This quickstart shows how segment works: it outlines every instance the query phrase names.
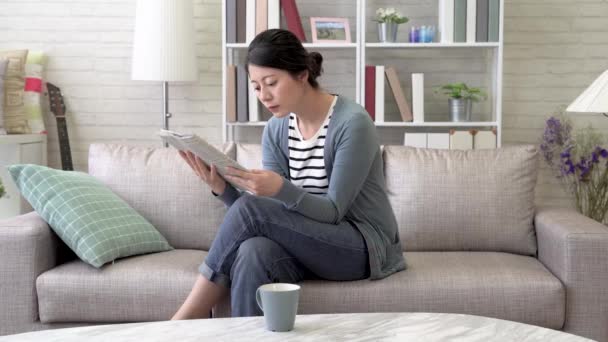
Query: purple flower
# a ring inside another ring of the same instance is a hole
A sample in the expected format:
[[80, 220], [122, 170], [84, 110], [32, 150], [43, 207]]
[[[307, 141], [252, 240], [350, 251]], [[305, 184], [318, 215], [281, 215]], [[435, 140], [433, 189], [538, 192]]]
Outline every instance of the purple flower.
[[551, 117], [546, 121], [546, 125], [540, 145], [540, 149], [546, 162], [551, 166], [553, 166], [559, 162], [554, 159], [558, 156], [558, 151], [563, 149], [566, 144], [570, 139], [570, 135], [571, 127], [568, 121], [564, 122], [555, 117]]
[[571, 160], [568, 160], [564, 162], [561, 169], [562, 176], [565, 176], [576, 173], [575, 172], [575, 167]]
[[580, 171], [579, 180], [584, 182], [589, 180], [590, 175], [593, 169], [593, 163], [594, 165], [593, 159], [588, 159], [584, 157], [581, 157], [580, 161], [576, 166]]
[[593, 151], [595, 152], [592, 152], [592, 156], [591, 161], [593, 163], [599, 163], [599, 153], [597, 151]]
[[558, 118], [554, 117], [550, 117], [546, 122], [546, 126], [543, 137], [543, 141], [548, 145], [552, 144], [563, 145], [570, 137], [570, 126], [562, 124], [562, 123]]
[[567, 147], [565, 150], [560, 153], [561, 161], [562, 164], [560, 169], [562, 176], [566, 176], [570, 174], [574, 174], [575, 170], [575, 166], [571, 159], [571, 155], [570, 150], [571, 152], [572, 147]]

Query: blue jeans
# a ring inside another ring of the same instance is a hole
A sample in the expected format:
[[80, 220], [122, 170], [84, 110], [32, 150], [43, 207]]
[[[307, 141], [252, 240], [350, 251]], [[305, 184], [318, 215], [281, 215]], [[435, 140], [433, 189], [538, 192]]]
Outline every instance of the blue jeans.
[[319, 222], [287, 209], [280, 202], [269, 198], [243, 194], [229, 208], [210, 249], [209, 253], [199, 269], [203, 276], [214, 283], [230, 288], [231, 296], [231, 310], [234, 317], [263, 315], [255, 300], [255, 292], [260, 285], [277, 282], [295, 283], [305, 279], [319, 278], [338, 281], [355, 280], [363, 279], [369, 277], [368, 251], [363, 237], [357, 228], [345, 220], [336, 225]]

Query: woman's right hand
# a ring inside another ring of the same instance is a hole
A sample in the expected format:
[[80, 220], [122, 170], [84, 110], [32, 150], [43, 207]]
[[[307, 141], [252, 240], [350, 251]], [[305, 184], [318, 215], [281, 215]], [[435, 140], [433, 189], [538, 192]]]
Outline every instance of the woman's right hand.
[[203, 180], [212, 190], [216, 195], [222, 195], [225, 189], [226, 185], [226, 181], [222, 177], [217, 171], [216, 167], [213, 165], [210, 167], [198, 157], [189, 151], [183, 151], [179, 151], [180, 156], [184, 159], [196, 174], [199, 178]]

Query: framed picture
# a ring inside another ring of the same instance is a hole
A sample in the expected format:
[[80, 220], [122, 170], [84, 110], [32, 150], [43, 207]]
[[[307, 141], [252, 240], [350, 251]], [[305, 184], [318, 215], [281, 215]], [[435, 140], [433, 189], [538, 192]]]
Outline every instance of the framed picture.
[[310, 20], [311, 24], [312, 38], [312, 43], [350, 43], [351, 41], [349, 22], [347, 18], [337, 18], [315, 17], [311, 17]]

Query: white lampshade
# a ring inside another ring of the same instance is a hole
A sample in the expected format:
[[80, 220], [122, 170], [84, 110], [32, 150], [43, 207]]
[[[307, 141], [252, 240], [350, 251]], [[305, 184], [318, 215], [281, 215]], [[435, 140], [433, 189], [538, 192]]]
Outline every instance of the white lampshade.
[[131, 75], [133, 80], [167, 81], [197, 81], [198, 75], [194, 38], [193, 11], [193, 0], [137, 0], [136, 15]]
[[570, 104], [566, 110], [569, 112], [583, 112], [604, 113], [608, 113], [608, 69], [596, 79], [575, 101]]

